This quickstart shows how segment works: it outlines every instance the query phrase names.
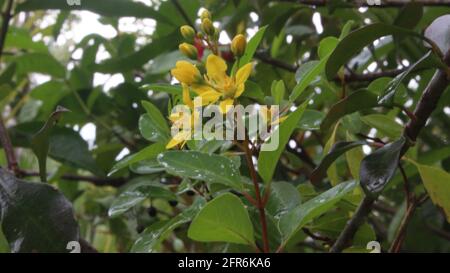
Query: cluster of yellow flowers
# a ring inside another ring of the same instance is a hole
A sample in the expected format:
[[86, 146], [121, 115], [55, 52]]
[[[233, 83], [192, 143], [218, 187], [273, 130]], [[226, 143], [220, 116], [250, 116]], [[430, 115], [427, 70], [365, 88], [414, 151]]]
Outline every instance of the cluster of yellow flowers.
[[[194, 107], [190, 94], [191, 90], [202, 99], [202, 106], [218, 103], [220, 111], [224, 114], [228, 112], [231, 106], [234, 105], [235, 101], [244, 91], [246, 81], [252, 72], [253, 64], [249, 62], [227, 76], [227, 63], [221, 56], [218, 46], [218, 36], [219, 30], [213, 26], [210, 13], [206, 10], [201, 13], [201, 32], [197, 33], [191, 26], [185, 25], [180, 28], [180, 32], [187, 42], [180, 44], [179, 48], [182, 53], [191, 59], [197, 61], [197, 66], [191, 62], [182, 60], [176, 63], [176, 67], [171, 70], [171, 74], [181, 83], [183, 90], [183, 103], [191, 109], [191, 126], [193, 126], [194, 122], [198, 115]], [[239, 33], [232, 41], [230, 48], [239, 65], [239, 58], [244, 54], [246, 47], [246, 40], [244, 36]], [[181, 144], [182, 147], [190, 137], [193, 130], [183, 130], [173, 137], [171, 141], [168, 143], [167, 148], [171, 148]], [[208, 48], [212, 53], [207, 56], [205, 66], [207, 72], [202, 75], [198, 67], [204, 67], [199, 58], [199, 52], [198, 47], [203, 50], [204, 47]], [[185, 117], [181, 112], [176, 114], [172, 114], [169, 118], [174, 125], [178, 126]], [[192, 44], [193, 42], [197, 47]]]

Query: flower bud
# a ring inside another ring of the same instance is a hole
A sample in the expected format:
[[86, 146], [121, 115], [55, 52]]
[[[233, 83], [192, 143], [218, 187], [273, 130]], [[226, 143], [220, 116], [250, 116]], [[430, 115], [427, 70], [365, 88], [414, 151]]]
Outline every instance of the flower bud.
[[197, 59], [198, 53], [197, 48], [194, 46], [190, 44], [186, 43], [183, 43], [179, 45], [179, 49], [183, 54], [189, 58], [194, 60]]
[[231, 50], [235, 56], [240, 57], [244, 54], [246, 47], [247, 42], [245, 37], [241, 34], [239, 34], [233, 38], [231, 45]]
[[204, 9], [200, 16], [200, 18], [201, 20], [206, 19], [211, 19], [211, 15], [209, 11], [206, 9]]
[[210, 19], [206, 18], [202, 20], [201, 29], [202, 27], [203, 32], [209, 36], [210, 36], [214, 35], [215, 31], [215, 27], [213, 25], [212, 21]]
[[193, 41], [193, 40], [195, 36], [195, 30], [191, 27], [187, 25], [185, 25], [181, 27], [180, 30], [181, 33], [185, 40], [186, 39], [188, 41]]

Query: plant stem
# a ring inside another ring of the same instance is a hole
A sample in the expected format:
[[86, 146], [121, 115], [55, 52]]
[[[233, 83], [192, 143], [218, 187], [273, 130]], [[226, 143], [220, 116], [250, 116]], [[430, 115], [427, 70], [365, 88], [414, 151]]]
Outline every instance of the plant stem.
[[[0, 116], [0, 140], [5, 152], [8, 165], [8, 169], [12, 170], [18, 176], [18, 165], [17, 161], [12, 144], [5, 125], [3, 121], [3, 117]], [[2, 24], [0, 36], [0, 60], [2, 56], [7, 33], [8, 32], [9, 24], [11, 17], [11, 13], [13, 2], [13, 0], [8, 0], [7, 4], [6, 9], [2, 15]]]
[[402, 220], [394, 240], [389, 251], [389, 252], [394, 253], [398, 253], [400, 250], [404, 240], [406, 236], [406, 233], [407, 227], [412, 217], [414, 212], [417, 207], [418, 202], [414, 200], [413, 202], [409, 202], [406, 212]]
[[265, 205], [262, 200], [256, 171], [252, 158], [252, 154], [249, 148], [249, 141], [247, 136], [243, 143], [242, 147], [244, 150], [247, 163], [254, 186], [256, 198], [257, 208], [259, 212], [261, 228], [262, 229], [263, 251], [267, 254], [270, 250], [269, 243], [268, 239], [267, 226], [265, 211]]

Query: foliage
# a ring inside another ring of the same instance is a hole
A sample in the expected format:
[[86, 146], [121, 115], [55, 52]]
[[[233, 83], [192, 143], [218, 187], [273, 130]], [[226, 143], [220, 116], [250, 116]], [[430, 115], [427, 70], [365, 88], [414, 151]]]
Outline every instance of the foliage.
[[[369, 241], [379, 241], [384, 252], [412, 251], [445, 252], [450, 250], [450, 217], [449, 80], [442, 76], [449, 73], [450, 7], [422, 5], [419, 0], [401, 7], [357, 8], [342, 0], [316, 5], [304, 4], [300, 1], [175, 1], [86, 0], [79, 6], [68, 6], [64, 0], [4, 0], [2, 4], [5, 39], [1, 39], [0, 93], [2, 149], [0, 153], [0, 252], [68, 252], [66, 245], [71, 241], [83, 242], [102, 252], [328, 252], [345, 240], [339, 251], [366, 252]], [[203, 99], [202, 107], [215, 105], [225, 117], [232, 105], [259, 105], [258, 112], [235, 117], [246, 127], [244, 138], [229, 140], [202, 138], [182, 130], [175, 135], [171, 131], [185, 120], [190, 120], [189, 130], [209, 120], [199, 116], [194, 104], [198, 98]], [[253, 132], [246, 121], [256, 116], [269, 130], [269, 136]], [[87, 31], [80, 27], [86, 18], [94, 18], [100, 28], [107, 31]], [[355, 233], [346, 239], [346, 222], [359, 220]], [[278, 136], [278, 146], [270, 151], [268, 143]], [[172, 111], [178, 107], [190, 110], [189, 115]]]

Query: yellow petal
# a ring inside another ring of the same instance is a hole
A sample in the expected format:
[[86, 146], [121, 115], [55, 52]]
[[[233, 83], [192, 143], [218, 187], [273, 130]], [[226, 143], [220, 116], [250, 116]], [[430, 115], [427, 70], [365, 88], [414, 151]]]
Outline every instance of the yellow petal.
[[186, 84], [182, 84], [183, 90], [183, 103], [188, 106], [188, 107], [192, 109], [194, 106], [193, 101], [191, 99], [190, 95], [189, 88]]
[[171, 73], [173, 77], [174, 77], [180, 82], [190, 85], [200, 80], [201, 76], [199, 71], [194, 65], [189, 62], [185, 61], [179, 61], [176, 63], [176, 67], [171, 70]]
[[248, 63], [239, 69], [236, 74], [236, 85], [239, 85], [245, 83], [245, 82], [249, 77], [252, 71], [253, 65], [252, 63]]
[[286, 120], [288, 116], [284, 116], [282, 117], [281, 117], [271, 123], [271, 125], [277, 125], [281, 123], [285, 120]]
[[232, 106], [234, 101], [233, 99], [226, 99], [222, 101], [221, 100], [219, 107], [220, 110], [222, 114], [226, 114], [231, 108], [230, 106]]
[[207, 59], [206, 66], [207, 74], [209, 78], [210, 79], [217, 82], [223, 82], [223, 80], [227, 77], [226, 75], [227, 65], [225, 61], [220, 57], [213, 54], [210, 54]]
[[206, 105], [214, 103], [220, 98], [222, 94], [216, 91], [210, 91], [208, 92], [203, 93], [199, 96], [202, 100], [201, 106]]
[[240, 97], [243, 92], [244, 92], [245, 88], [245, 84], [243, 83], [239, 85], [238, 85], [234, 95], [234, 98], [236, 98]]
[[199, 95], [203, 93], [211, 91], [215, 91], [215, 89], [208, 85], [204, 84], [193, 84], [191, 87], [194, 92]]
[[183, 130], [175, 135], [169, 142], [166, 146], [166, 149], [170, 149], [176, 146], [181, 143], [182, 143], [182, 146], [184, 146], [184, 144], [190, 137], [190, 131]]

